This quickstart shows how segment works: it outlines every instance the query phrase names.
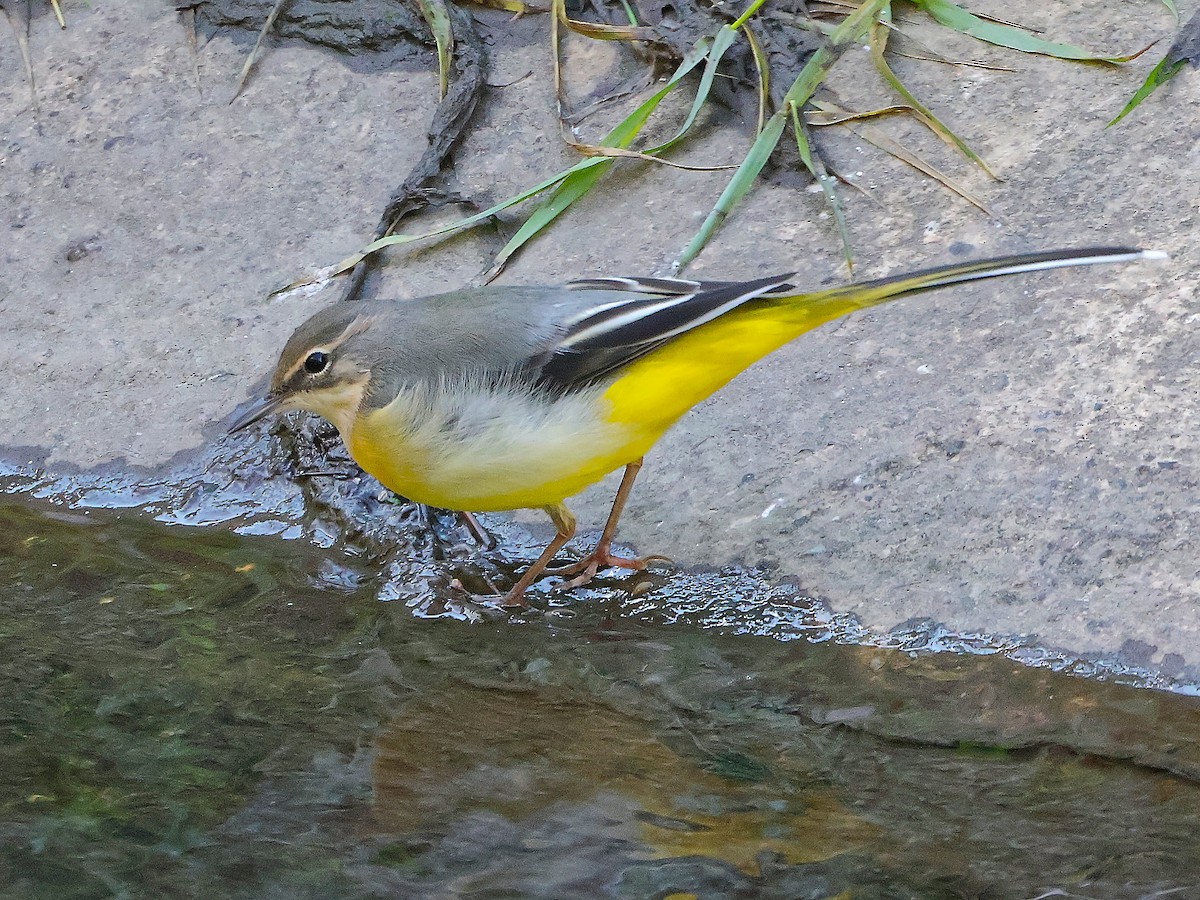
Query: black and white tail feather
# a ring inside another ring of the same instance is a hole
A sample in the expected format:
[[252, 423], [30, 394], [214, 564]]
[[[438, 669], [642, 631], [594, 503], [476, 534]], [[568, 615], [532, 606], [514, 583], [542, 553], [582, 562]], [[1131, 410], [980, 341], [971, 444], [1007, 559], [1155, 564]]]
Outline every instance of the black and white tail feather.
[[566, 390], [591, 384], [675, 337], [714, 320], [750, 302], [789, 302], [797, 304], [852, 301], [861, 309], [900, 297], [961, 283], [1056, 268], [1166, 258], [1162, 252], [1108, 247], [1054, 250], [944, 266], [818, 291], [800, 292], [794, 284], [795, 272], [744, 282], [703, 281], [653, 277], [611, 277], [576, 280], [566, 286], [573, 290], [599, 290], [629, 293], [629, 299], [616, 299], [591, 307], [564, 324], [567, 328], [538, 372], [543, 381]]

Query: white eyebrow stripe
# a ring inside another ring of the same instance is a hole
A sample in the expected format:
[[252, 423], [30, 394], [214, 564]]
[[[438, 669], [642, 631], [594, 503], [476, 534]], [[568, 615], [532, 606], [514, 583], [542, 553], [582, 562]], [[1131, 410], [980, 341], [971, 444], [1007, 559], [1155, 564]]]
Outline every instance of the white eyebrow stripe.
[[341, 333], [328, 343], [310, 347], [286, 372], [281, 380], [285, 382], [290, 380], [304, 364], [309, 356], [315, 352], [323, 352], [331, 355], [335, 350], [352, 337], [362, 332], [365, 328], [369, 327], [372, 317], [365, 315], [358, 315], [348, 323]]

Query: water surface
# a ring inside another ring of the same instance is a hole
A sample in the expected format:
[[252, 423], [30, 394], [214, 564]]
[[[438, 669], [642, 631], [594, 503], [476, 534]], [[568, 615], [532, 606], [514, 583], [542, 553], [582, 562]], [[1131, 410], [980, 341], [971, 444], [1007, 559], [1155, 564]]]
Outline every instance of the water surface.
[[150, 896], [491, 898], [1200, 896], [1200, 705], [1190, 696], [1024, 664], [994, 647], [951, 654], [841, 643], [833, 617], [783, 586], [768, 594], [733, 572], [663, 580], [639, 597], [606, 587], [569, 598], [540, 598], [541, 609], [513, 618], [465, 610], [453, 592], [383, 603], [389, 568], [369, 551], [156, 523], [139, 513], [73, 509], [9, 498], [0, 504], [0, 879], [5, 896], [60, 898]]

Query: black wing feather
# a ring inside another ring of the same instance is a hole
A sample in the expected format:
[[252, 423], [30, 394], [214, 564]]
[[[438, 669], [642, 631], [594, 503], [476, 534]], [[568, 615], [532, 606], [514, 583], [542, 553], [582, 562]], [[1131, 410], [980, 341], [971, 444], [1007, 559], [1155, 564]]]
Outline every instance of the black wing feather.
[[637, 359], [666, 342], [765, 294], [790, 288], [788, 281], [793, 273], [744, 282], [693, 282], [671, 279], [593, 279], [572, 283], [571, 287], [629, 291], [634, 296], [626, 303], [606, 303], [574, 320], [540, 369], [539, 377], [542, 382], [562, 390], [577, 389], [591, 384]]

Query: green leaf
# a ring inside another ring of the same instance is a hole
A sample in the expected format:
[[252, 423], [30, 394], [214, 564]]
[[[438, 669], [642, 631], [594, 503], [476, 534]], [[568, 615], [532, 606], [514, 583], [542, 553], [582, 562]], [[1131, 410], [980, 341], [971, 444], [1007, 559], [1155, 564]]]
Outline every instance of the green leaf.
[[1161, 60], [1151, 71], [1143, 83], [1119, 114], [1105, 126], [1110, 127], [1119, 122], [1160, 86], [1172, 78], [1187, 62], [1187, 58], [1173, 60], [1168, 56]]
[[740, 17], [729, 26], [734, 31], [741, 28], [758, 10], [764, 4], [765, 0], [753, 0]]
[[1045, 40], [1019, 28], [984, 20], [948, 0], [912, 0], [916, 5], [927, 12], [942, 25], [991, 44], [1030, 53], [1051, 56], [1064, 59], [1120, 64], [1136, 57], [1137, 53], [1121, 57], [1102, 56], [1074, 45]]
[[769, 59], [765, 49], [751, 28], [747, 25], [741, 28], [750, 47], [755, 64], [757, 76], [758, 110], [756, 133], [762, 130], [765, 123], [770, 97], [770, 76]]

